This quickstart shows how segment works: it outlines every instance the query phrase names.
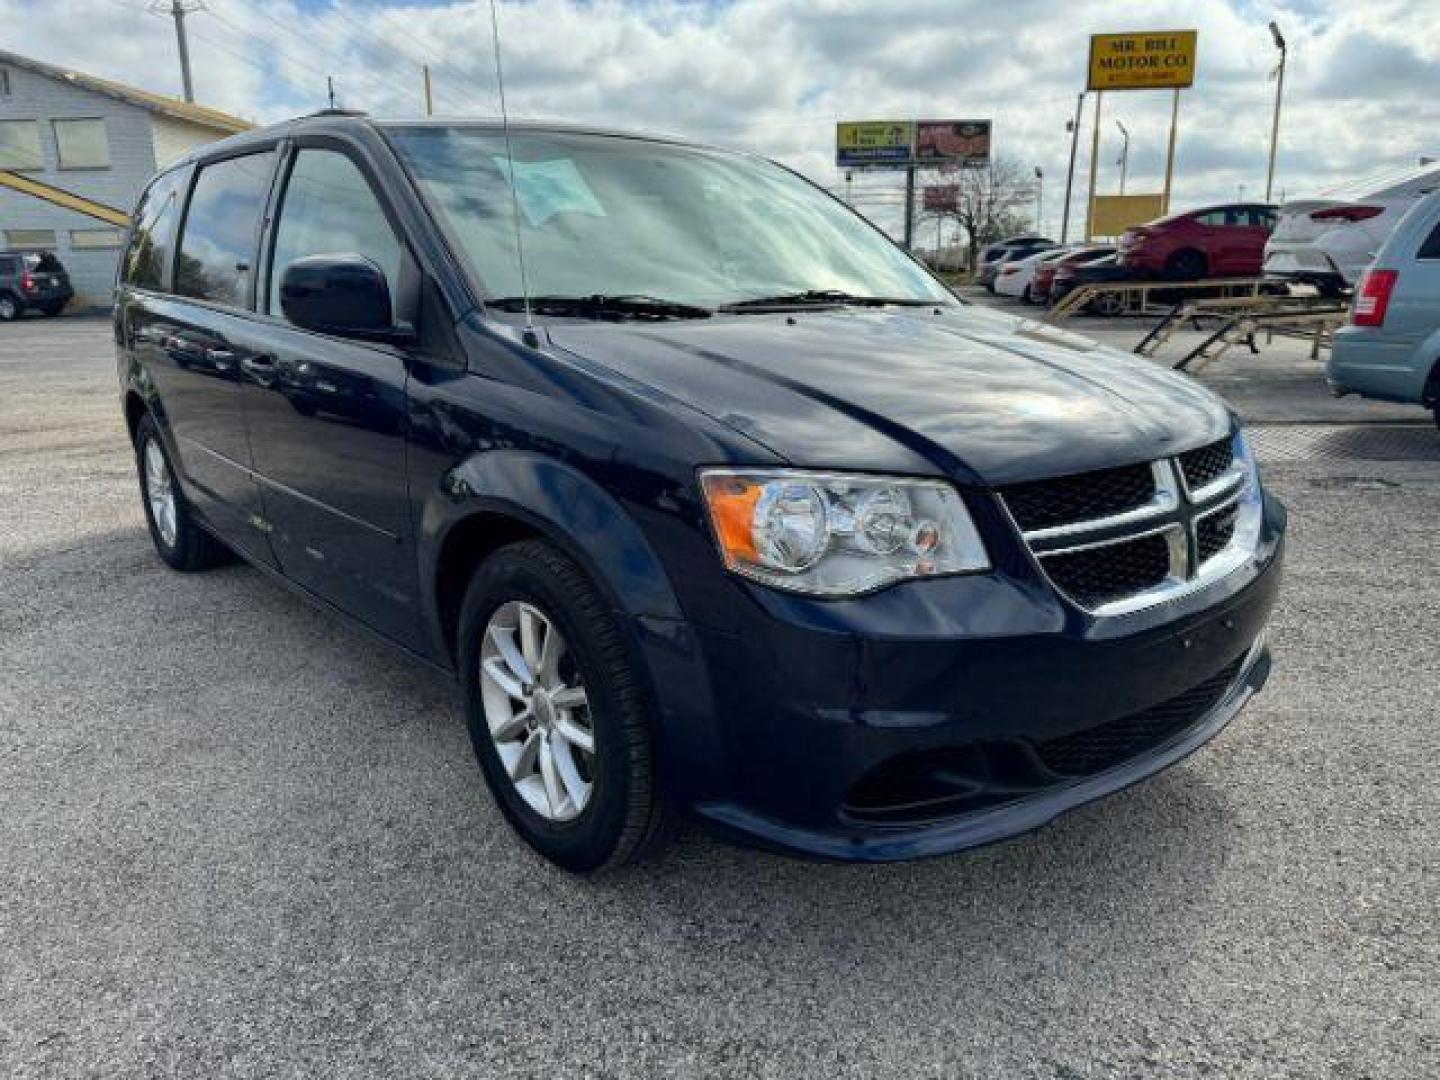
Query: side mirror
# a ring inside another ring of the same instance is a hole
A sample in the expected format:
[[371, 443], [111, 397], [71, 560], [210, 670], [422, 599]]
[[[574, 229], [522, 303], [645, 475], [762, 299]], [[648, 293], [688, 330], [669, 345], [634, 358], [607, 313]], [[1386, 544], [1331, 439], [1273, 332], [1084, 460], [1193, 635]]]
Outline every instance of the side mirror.
[[375, 262], [358, 253], [316, 255], [296, 260], [285, 267], [280, 284], [280, 304], [285, 317], [298, 327], [332, 335], [401, 343], [414, 337], [409, 331], [393, 324], [390, 290], [383, 271]]

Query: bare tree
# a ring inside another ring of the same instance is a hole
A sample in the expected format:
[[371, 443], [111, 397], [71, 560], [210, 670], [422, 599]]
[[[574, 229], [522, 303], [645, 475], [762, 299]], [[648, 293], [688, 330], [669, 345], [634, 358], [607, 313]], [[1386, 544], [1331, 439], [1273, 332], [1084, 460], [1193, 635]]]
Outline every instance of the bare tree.
[[994, 242], [1015, 230], [1016, 223], [1025, 219], [1020, 211], [1032, 201], [1034, 195], [1025, 171], [1014, 158], [996, 157], [983, 167], [945, 167], [940, 184], [955, 186], [955, 209], [945, 211], [945, 216], [956, 223], [965, 234], [969, 268], [976, 268], [978, 250], [982, 245]]

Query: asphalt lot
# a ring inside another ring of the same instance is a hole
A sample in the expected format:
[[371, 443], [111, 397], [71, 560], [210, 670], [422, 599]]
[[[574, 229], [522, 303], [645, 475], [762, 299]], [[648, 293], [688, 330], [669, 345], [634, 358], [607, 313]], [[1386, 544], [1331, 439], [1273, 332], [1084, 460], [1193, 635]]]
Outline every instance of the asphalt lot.
[[[795, 1076], [1409, 1078], [1440, 1075], [1440, 701], [1440, 557], [1440, 436], [1420, 412], [1329, 401], [1294, 343], [1206, 375], [1252, 419], [1311, 421], [1256, 432], [1268, 480], [1292, 509], [1288, 579], [1273, 631], [1276, 671], [1267, 692], [1216, 742], [1171, 772], [1019, 841], [939, 861], [883, 867], [819, 866], [732, 847], [690, 828], [663, 863], [594, 883], [553, 871], [511, 836], [480, 785], [452, 689], [402, 657], [329, 621], [243, 566], [185, 577], [165, 570], [149, 548], [117, 403], [107, 323], [70, 317], [0, 326], [0, 1076], [41, 1076]], [[1128, 344], [1140, 327], [1073, 324]]]

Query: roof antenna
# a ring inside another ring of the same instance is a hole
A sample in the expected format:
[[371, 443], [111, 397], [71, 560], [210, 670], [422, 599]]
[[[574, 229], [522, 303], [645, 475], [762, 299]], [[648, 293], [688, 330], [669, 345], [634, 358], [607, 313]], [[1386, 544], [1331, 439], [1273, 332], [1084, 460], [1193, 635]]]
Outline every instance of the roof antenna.
[[497, 11], [497, 0], [490, 0], [494, 57], [506, 152], [518, 264], [520, 273], [525, 322], [522, 334], [524, 342], [532, 348], [539, 348], [539, 338], [532, 321], [532, 315], [520, 220], [520, 207], [515, 178], [514, 163], [504, 86], [500, 36]]

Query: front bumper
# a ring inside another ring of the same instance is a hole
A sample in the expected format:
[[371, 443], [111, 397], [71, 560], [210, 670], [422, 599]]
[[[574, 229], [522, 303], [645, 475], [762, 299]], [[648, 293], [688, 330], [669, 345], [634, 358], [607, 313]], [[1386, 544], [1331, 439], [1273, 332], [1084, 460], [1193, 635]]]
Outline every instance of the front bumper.
[[[1263, 550], [1253, 566], [1170, 608], [1101, 620], [1080, 616], [1051, 597], [997, 592], [993, 581], [960, 578], [933, 592], [935, 634], [896, 637], [893, 623], [869, 636], [779, 615], [783, 600], [734, 633], [695, 628], [715, 700], [717, 731], [714, 757], [698, 770], [689, 762], [685, 798], [704, 819], [768, 847], [832, 860], [883, 861], [938, 855], [1012, 837], [1038, 828], [1065, 811], [1128, 786], [1178, 761], [1219, 732], [1264, 684], [1271, 665], [1263, 634], [1281, 577], [1283, 510], [1274, 506]], [[1218, 687], [1195, 712], [1111, 753], [1105, 742], [1114, 731], [1136, 731], [1135, 719], [1167, 715], [1166, 707], [1207, 683]], [[1073, 746], [1078, 738], [1106, 750], [1082, 769], [1056, 768], [1055, 747]], [[972, 633], [955, 635], [944, 629], [957, 603], [977, 604]]]

